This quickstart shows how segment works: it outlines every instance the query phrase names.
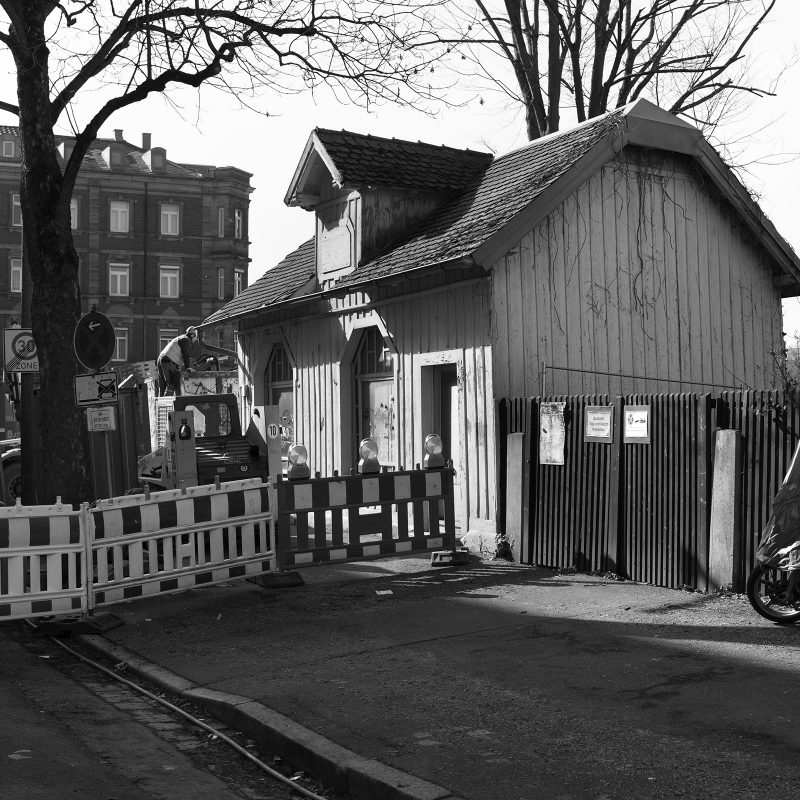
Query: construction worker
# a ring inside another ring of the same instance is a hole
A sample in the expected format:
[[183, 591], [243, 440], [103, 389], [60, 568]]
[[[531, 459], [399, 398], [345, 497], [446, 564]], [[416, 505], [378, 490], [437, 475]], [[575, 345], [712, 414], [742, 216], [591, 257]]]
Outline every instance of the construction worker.
[[197, 339], [197, 327], [189, 326], [185, 333], [173, 338], [164, 348], [159, 355], [157, 362], [158, 376], [158, 394], [163, 397], [170, 393], [176, 396], [181, 395], [181, 382], [180, 377], [182, 368], [191, 370], [191, 343]]

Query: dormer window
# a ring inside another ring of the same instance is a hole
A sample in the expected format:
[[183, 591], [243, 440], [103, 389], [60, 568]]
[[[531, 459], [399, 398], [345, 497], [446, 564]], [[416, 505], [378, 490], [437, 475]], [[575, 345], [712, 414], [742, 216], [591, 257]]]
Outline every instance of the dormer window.
[[14, 140], [4, 140], [2, 143], [2, 154], [4, 158], [14, 158], [16, 154], [16, 149]]
[[117, 167], [122, 165], [123, 161], [123, 155], [121, 151], [112, 147], [110, 154], [110, 163], [112, 167]]

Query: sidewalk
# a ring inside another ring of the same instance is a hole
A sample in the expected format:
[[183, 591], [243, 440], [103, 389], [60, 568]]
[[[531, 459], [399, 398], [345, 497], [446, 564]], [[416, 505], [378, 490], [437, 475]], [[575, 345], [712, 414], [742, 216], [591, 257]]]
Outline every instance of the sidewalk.
[[[263, 746], [336, 789], [366, 800], [520, 800], [702, 797], [706, 799], [759, 796], [766, 773], [772, 786], [793, 785], [800, 739], [797, 713], [782, 702], [780, 729], [771, 714], [756, 713], [775, 704], [776, 686], [796, 685], [799, 667], [797, 629], [778, 628], [758, 619], [741, 598], [705, 596], [500, 562], [475, 561], [464, 567], [431, 568], [427, 556], [299, 569], [305, 584], [294, 588], [263, 588], [247, 581], [108, 607], [127, 624], [105, 635], [81, 637], [119, 663], [195, 700], [224, 721], [243, 730]], [[687, 774], [698, 790], [687, 789]]]

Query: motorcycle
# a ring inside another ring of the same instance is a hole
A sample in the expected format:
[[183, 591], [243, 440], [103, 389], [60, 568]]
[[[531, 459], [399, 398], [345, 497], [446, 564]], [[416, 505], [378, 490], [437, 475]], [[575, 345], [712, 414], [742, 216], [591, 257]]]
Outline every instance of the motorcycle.
[[763, 532], [756, 554], [756, 565], [749, 575], [746, 586], [747, 597], [756, 612], [768, 620], [780, 624], [792, 624], [800, 621], [800, 445], [798, 445], [786, 476], [773, 502], [770, 518]]

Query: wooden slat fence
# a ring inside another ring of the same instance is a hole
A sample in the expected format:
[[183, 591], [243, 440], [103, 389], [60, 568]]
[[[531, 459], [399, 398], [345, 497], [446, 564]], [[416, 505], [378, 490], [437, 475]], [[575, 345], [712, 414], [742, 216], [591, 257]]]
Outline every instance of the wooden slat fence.
[[725, 426], [740, 430], [743, 436], [743, 449], [740, 511], [742, 524], [741, 561], [738, 565], [740, 576], [746, 576], [755, 564], [755, 553], [760, 537], [769, 517], [771, 504], [782, 482], [800, 438], [800, 396], [795, 392], [750, 390], [723, 392], [720, 398], [726, 413]]
[[[530, 485], [530, 507], [528, 562], [556, 568], [574, 567], [582, 571], [613, 571], [633, 579], [675, 588], [683, 586], [706, 589], [708, 585], [708, 515], [710, 510], [713, 403], [709, 394], [675, 394], [667, 395], [634, 395], [612, 398], [602, 395], [502, 399], [499, 411], [500, 443], [508, 433], [527, 432]], [[565, 402], [565, 465], [539, 465], [539, 407], [542, 402]], [[626, 405], [650, 405], [651, 444], [622, 443], [622, 417]], [[610, 444], [584, 441], [585, 408], [593, 406], [614, 406], [614, 441]], [[498, 462], [503, 486], [505, 452], [500, 451]]]

